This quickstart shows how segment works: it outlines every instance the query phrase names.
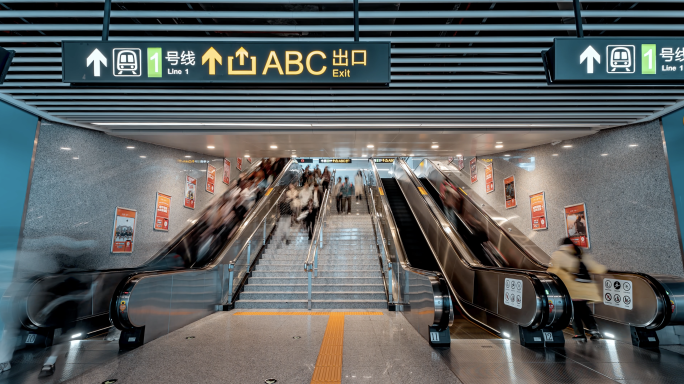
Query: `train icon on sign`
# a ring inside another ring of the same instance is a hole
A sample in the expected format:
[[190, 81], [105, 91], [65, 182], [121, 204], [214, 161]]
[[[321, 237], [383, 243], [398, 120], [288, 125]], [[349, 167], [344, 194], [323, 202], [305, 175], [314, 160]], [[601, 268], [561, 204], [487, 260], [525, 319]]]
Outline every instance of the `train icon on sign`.
[[608, 45], [606, 49], [606, 53], [608, 60], [606, 60], [607, 66], [607, 72], [612, 74], [625, 73], [635, 73], [635, 45]]
[[137, 48], [113, 48], [113, 53], [115, 64], [113, 69], [114, 71], [114, 76], [119, 77], [137, 77], [141, 76], [141, 49]]

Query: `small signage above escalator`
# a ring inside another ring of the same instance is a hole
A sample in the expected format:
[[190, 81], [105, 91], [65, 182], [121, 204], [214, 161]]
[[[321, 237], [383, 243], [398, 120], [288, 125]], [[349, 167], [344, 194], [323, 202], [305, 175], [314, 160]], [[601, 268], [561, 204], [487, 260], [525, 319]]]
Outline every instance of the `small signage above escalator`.
[[319, 159], [319, 163], [350, 163], [353, 161], [350, 159], [338, 159], [332, 158], [334, 159]]
[[397, 159], [395, 158], [373, 158], [374, 162], [377, 163], [392, 163]]

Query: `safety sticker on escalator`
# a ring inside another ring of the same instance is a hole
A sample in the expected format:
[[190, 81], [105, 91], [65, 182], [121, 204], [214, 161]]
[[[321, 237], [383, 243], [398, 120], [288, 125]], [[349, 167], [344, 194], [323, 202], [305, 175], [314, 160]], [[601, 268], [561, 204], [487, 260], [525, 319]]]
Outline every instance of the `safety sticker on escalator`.
[[625, 309], [632, 310], [633, 306], [633, 291], [632, 282], [628, 280], [621, 280], [609, 278], [603, 278], [603, 303], [606, 305]]
[[522, 286], [522, 280], [506, 278], [505, 280], [504, 299], [504, 304], [510, 306], [520, 309], [522, 308], [522, 293], [523, 295]]

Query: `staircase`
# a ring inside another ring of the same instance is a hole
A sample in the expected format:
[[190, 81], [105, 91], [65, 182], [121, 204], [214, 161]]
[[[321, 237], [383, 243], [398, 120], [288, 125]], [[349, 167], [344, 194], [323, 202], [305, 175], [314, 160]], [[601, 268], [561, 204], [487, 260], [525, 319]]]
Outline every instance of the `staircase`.
[[[388, 308], [378, 259], [375, 236], [365, 200], [359, 201], [352, 199], [352, 214], [338, 214], [334, 203], [326, 218], [327, 223], [323, 235], [323, 248], [319, 248], [318, 265], [318, 275], [312, 278], [312, 309], [365, 309]], [[235, 305], [236, 308], [247, 309], [261, 308], [268, 309], [307, 309], [307, 273], [303, 270], [309, 247], [307, 232], [302, 228], [295, 227], [288, 231], [291, 218], [281, 218], [276, 232]]]

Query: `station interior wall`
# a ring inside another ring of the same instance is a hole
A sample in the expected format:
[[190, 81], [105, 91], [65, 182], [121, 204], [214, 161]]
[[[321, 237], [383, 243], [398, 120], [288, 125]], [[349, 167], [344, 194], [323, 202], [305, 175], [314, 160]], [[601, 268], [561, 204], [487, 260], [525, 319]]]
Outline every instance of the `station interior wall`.
[[[227, 185], [222, 182], [223, 158], [219, 156], [209, 156], [116, 137], [100, 132], [44, 121], [41, 125], [20, 255], [17, 265], [22, 273], [30, 274], [47, 272], [52, 273], [65, 269], [103, 269], [136, 267], [145, 263], [193, 220], [198, 218], [209, 201], [227, 190]], [[138, 215], [135, 232], [133, 253], [128, 254], [111, 254], [111, 245], [116, 207], [135, 209]], [[172, 195], [169, 232], [153, 230], [156, 192]], [[186, 174], [198, 180], [195, 210], [183, 207]], [[184, 156], [191, 156], [191, 160], [208, 160], [217, 170], [214, 195], [205, 191], [207, 163], [188, 164], [179, 161], [190, 160]], [[228, 158], [231, 162], [231, 181], [239, 175], [235, 158]], [[246, 169], [251, 165], [245, 161], [242, 169]]]
[[[471, 157], [464, 158], [465, 167], [458, 176], [512, 224], [528, 236], [549, 255], [558, 248], [559, 241], [567, 235], [564, 220], [564, 206], [586, 203], [590, 248], [586, 252], [611, 269], [683, 276], [682, 253], [679, 241], [668, 171], [659, 121], [655, 121], [600, 131], [596, 134], [562, 142], [556, 145], [548, 144], [515, 151], [507, 151], [478, 158], [477, 182], [471, 185], [468, 165]], [[545, 191], [548, 230], [532, 231], [529, 195]], [[503, 179], [515, 175], [517, 207], [506, 210]], [[494, 191], [488, 194], [485, 191], [484, 159], [493, 160]]]

